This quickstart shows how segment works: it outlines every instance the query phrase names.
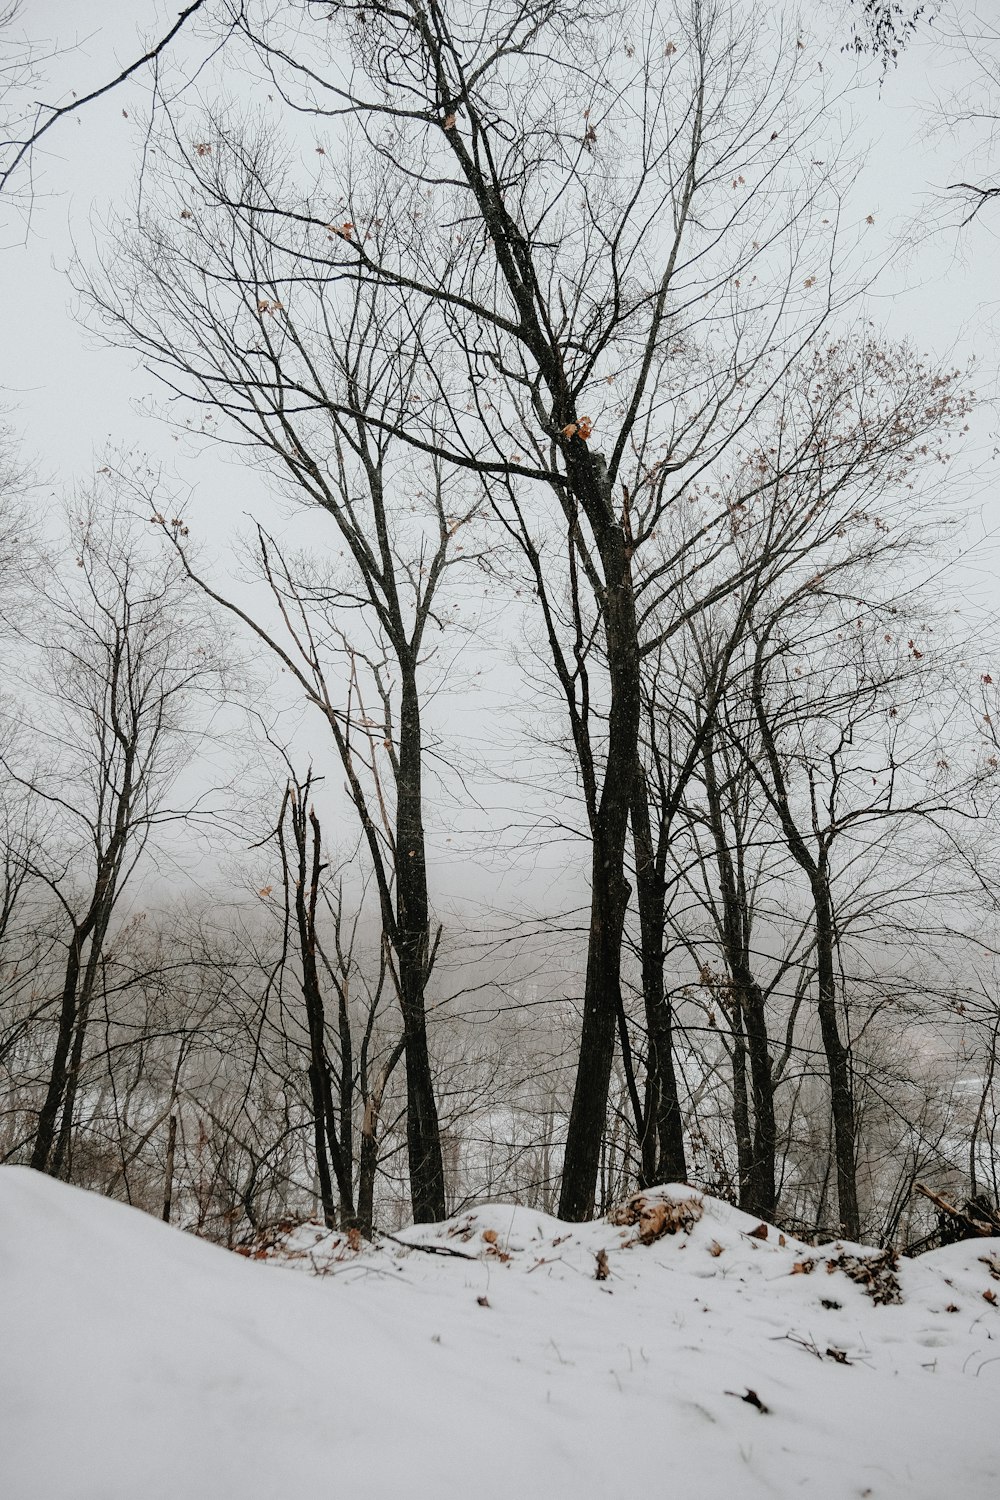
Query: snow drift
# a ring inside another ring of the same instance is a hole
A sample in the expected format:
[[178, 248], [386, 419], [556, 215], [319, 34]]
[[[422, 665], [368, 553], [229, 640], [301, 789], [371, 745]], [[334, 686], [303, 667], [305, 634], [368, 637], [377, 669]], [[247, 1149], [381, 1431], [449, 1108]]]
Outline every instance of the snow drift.
[[1000, 1240], [971, 1241], [907, 1262], [854, 1246], [807, 1247], [717, 1201], [674, 1187], [633, 1199], [608, 1222], [571, 1226], [526, 1209], [492, 1206], [358, 1250], [343, 1237], [309, 1224], [260, 1242], [248, 1257], [228, 1254], [127, 1208], [19, 1168], [2, 1168], [0, 1176], [0, 1491], [6, 1500], [249, 1500], [282, 1496], [504, 1500], [584, 1500], [675, 1493], [699, 1500], [762, 1497], [993, 1500], [1000, 1491]]

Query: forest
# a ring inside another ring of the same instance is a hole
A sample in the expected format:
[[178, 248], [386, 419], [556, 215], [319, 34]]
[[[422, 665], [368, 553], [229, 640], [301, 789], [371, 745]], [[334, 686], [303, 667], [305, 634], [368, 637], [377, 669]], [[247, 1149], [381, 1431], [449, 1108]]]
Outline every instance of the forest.
[[[129, 189], [68, 267], [66, 289], [91, 340], [130, 359], [175, 452], [112, 441], [87, 473], [51, 476], [20, 435], [14, 395], [0, 442], [3, 693], [0, 703], [0, 1159], [122, 1201], [233, 1249], [308, 1218], [365, 1239], [502, 1200], [578, 1223], [657, 1183], [687, 1184], [809, 1243], [836, 1238], [914, 1250], [940, 1235], [937, 1198], [1000, 1225], [999, 672], [996, 599], [969, 599], [967, 558], [991, 570], [995, 349], [986, 314], [975, 351], [898, 330], [882, 295], [901, 253], [860, 194], [850, 119], [861, 65], [869, 92], [905, 65], [918, 28], [933, 22], [965, 72], [948, 128], [996, 129], [997, 27], [964, 35], [908, 6], [844, 5], [835, 37], [821, 17], [716, 0], [580, 6], [557, 0], [209, 1], [189, 7], [143, 61], [144, 119]], [[17, 4], [0, 13], [0, 194], [14, 238], [46, 207], [28, 172], [82, 100], [37, 106], [45, 60]], [[963, 148], [922, 233], [965, 245], [993, 210], [992, 135]]]

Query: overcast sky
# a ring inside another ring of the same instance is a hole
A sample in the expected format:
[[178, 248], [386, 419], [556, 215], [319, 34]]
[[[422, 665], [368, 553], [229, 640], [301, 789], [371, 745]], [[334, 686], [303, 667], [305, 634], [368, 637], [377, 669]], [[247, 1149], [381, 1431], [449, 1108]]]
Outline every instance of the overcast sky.
[[[34, 162], [36, 191], [28, 231], [9, 207], [2, 215], [3, 338], [0, 344], [0, 382], [13, 423], [52, 497], [91, 476], [109, 444], [135, 445], [177, 471], [183, 483], [196, 488], [190, 515], [197, 534], [211, 541], [224, 567], [233, 526], [249, 510], [280, 528], [259, 481], [234, 463], [191, 451], [142, 407], [153, 389], [133, 357], [103, 347], [77, 318], [66, 270], [75, 249], [87, 260], [108, 210], [128, 201], [140, 157], [149, 80], [139, 80], [60, 124], [46, 139]], [[928, 134], [938, 117], [934, 101], [975, 82], [975, 68], [943, 40], [945, 26], [915, 42], [879, 88], [879, 71], [870, 65], [854, 80], [854, 63], [816, 44], [817, 65], [852, 89], [831, 126], [831, 140], [850, 122], [859, 174], [845, 218], [872, 216], [871, 259], [891, 262], [871, 297], [870, 316], [894, 334], [908, 336], [919, 348], [960, 362], [976, 359], [978, 390], [992, 393], [997, 387], [997, 238], [988, 210], [960, 236], [944, 224], [954, 213], [944, 205], [941, 188], [967, 172], [971, 137]], [[173, 22], [179, 0], [25, 0], [21, 28], [56, 54], [47, 65], [43, 99], [60, 102], [103, 83]], [[1000, 527], [993, 449], [995, 413], [990, 409], [980, 417], [962, 474], [977, 516], [970, 526], [961, 592], [985, 613], [996, 614], [993, 546], [978, 540]], [[819, 34], [841, 21], [837, 5], [811, 0], [806, 10]], [[181, 74], [206, 46], [195, 33], [174, 51], [171, 64]], [[221, 80], [210, 64], [198, 83], [204, 98], [212, 98]], [[970, 24], [977, 6], [959, 4], [959, 26]], [[455, 863], [456, 888], [468, 874]]]

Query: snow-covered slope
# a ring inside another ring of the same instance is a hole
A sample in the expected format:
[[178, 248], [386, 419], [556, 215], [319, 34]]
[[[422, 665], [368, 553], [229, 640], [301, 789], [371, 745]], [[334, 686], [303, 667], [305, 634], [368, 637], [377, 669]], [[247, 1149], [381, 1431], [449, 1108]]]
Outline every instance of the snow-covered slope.
[[675, 1493], [697, 1500], [806, 1496], [813, 1500], [996, 1500], [1000, 1485], [1000, 1240], [958, 1245], [892, 1269], [854, 1247], [805, 1248], [718, 1202], [675, 1189], [649, 1194], [640, 1222], [571, 1226], [523, 1209], [490, 1207], [435, 1228], [421, 1226], [380, 1247], [356, 1252], [341, 1238], [307, 1225], [285, 1237], [259, 1263], [202, 1244], [139, 1213], [21, 1169], [0, 1168], [0, 1496], [13, 1500], [264, 1500], [274, 1497], [431, 1500], [603, 1500]]

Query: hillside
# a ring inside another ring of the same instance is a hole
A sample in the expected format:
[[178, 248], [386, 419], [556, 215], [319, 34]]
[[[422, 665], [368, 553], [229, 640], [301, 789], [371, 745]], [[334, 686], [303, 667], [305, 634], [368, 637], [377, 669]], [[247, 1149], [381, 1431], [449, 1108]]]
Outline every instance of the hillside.
[[524, 1209], [494, 1206], [357, 1251], [342, 1237], [308, 1224], [257, 1246], [253, 1256], [231, 1255], [125, 1207], [17, 1167], [0, 1169], [0, 1426], [0, 1493], [13, 1500], [250, 1500], [276, 1496], [488, 1500], [569, 1500], [674, 1493], [696, 1500], [763, 1497], [991, 1500], [1000, 1490], [996, 1419], [1000, 1386], [1000, 1240], [957, 1245], [897, 1266], [857, 1247], [808, 1248], [720, 1203], [677, 1188], [648, 1194], [639, 1221], [575, 1226]]

